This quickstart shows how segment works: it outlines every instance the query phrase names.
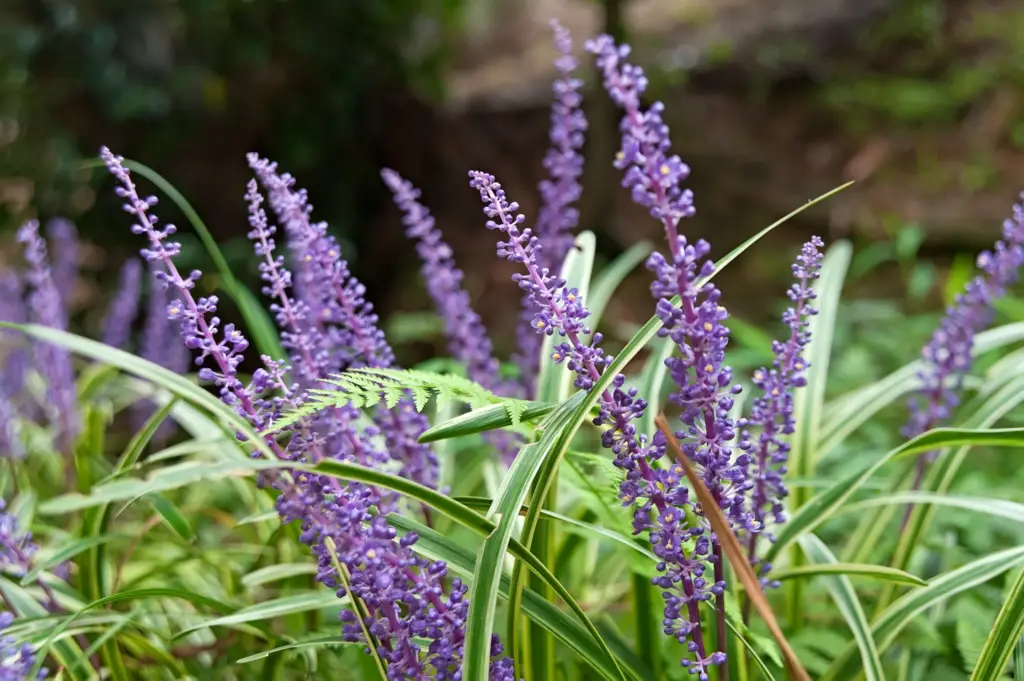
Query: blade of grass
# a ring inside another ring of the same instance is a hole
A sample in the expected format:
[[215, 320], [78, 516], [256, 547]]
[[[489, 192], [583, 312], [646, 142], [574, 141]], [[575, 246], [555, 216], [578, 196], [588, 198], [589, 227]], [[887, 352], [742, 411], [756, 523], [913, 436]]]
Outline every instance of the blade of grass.
[[[545, 461], [560, 454], [560, 449], [566, 446], [565, 432], [574, 425], [574, 408], [564, 403], [552, 416], [540, 441], [523, 449], [517, 457], [488, 514], [490, 516], [500, 513], [501, 518], [494, 532], [490, 533], [479, 551], [469, 596], [470, 608], [467, 623], [462, 677], [467, 681], [486, 681], [489, 674], [490, 650], [494, 616], [503, 560], [509, 545], [516, 518], [533, 480]], [[619, 664], [598, 635], [598, 643], [615, 668]]]
[[1024, 630], [1024, 570], [1021, 570], [996, 618], [969, 681], [998, 681], [1002, 678]]
[[966, 429], [942, 428], [929, 431], [888, 452], [872, 464], [845, 477], [830, 488], [814, 497], [805, 505], [785, 524], [766, 554], [765, 560], [771, 562], [778, 553], [789, 546], [803, 533], [810, 532], [837, 513], [845, 501], [853, 494], [876, 472], [886, 464], [893, 460], [955, 445], [976, 445], [1018, 447], [1024, 442], [1024, 429], [1011, 428], [1003, 429]]
[[[494, 404], [470, 411], [428, 428], [419, 438], [420, 443], [430, 443], [512, 426], [512, 421], [505, 404]], [[546, 404], [533, 402], [520, 414], [520, 422], [526, 423], [539, 421], [551, 413], [558, 406], [554, 403]], [[585, 394], [580, 392], [579, 399]]]
[[[866, 681], [884, 681], [885, 676], [883, 667], [863, 609], [850, 581], [845, 575], [835, 575], [824, 578], [825, 585], [833, 601], [852, 632], [855, 643], [860, 652], [861, 663]], [[819, 566], [838, 566], [835, 557], [825, 544], [814, 533], [807, 533], [800, 537], [800, 545], [811, 561]]]
[[[1019, 377], [1008, 382], [993, 394], [972, 414], [963, 421], [965, 425], [982, 428], [990, 426], [1024, 400], [1024, 377]], [[890, 566], [900, 569], [906, 569], [936, 513], [936, 508], [930, 505], [912, 507], [907, 522], [899, 536], [896, 550]], [[946, 494], [958, 477], [958, 471], [970, 451], [969, 447], [953, 451], [942, 451], [937, 458], [929, 464], [924, 482], [921, 487], [922, 491]], [[894, 585], [886, 585], [876, 601], [876, 613], [880, 612], [891, 602], [896, 592]], [[997, 433], [1001, 431], [994, 429], [988, 432]], [[974, 443], [968, 442], [963, 444], [970, 445]]]
[[[773, 570], [770, 577], [774, 580], [785, 581], [790, 579], [814, 577], [825, 575], [848, 575], [863, 577], [883, 581], [890, 581], [913, 586], [926, 586], [927, 582], [909, 573], [886, 566], [880, 566], [868, 564], [848, 563], [833, 562], [828, 564], [816, 563], [808, 564], [786, 569]], [[814, 537], [813, 532], [799, 537], [801, 544], [807, 536]]]

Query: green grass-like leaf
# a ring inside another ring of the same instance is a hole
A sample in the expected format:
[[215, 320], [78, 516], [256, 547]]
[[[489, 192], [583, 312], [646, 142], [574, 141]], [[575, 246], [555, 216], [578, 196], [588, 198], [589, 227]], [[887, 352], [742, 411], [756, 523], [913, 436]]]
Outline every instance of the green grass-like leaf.
[[1024, 631], [1024, 570], [1021, 570], [1004, 603], [987, 638], [971, 677], [971, 681], [999, 681], [1003, 676], [1012, 655]]
[[[859, 649], [863, 673], [866, 681], [884, 681], [885, 677], [883, 667], [862, 607], [850, 580], [844, 573], [825, 576], [823, 580], [836, 606], [853, 634], [856, 645]], [[800, 536], [800, 546], [811, 561], [819, 566], [835, 566], [839, 565], [831, 551], [827, 547], [815, 534], [808, 533]]]

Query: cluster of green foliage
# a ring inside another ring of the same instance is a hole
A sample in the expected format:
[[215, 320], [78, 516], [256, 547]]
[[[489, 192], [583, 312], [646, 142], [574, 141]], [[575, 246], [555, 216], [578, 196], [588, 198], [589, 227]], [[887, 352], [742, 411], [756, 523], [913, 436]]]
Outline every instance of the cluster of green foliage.
[[[430, 95], [440, 92], [440, 67], [447, 55], [448, 37], [458, 21], [462, 0], [388, 0], [318, 4], [315, 11], [296, 11], [296, 3], [285, 0], [183, 0], [179, 2], [121, 2], [117, 0], [13, 0], [0, 6], [0, 161], [5, 179], [21, 178], [33, 184], [33, 202], [49, 213], [79, 214], [84, 206], [73, 190], [84, 184], [79, 162], [116, 131], [125, 147], [142, 158], [168, 158], [184, 146], [195, 146], [196, 136], [241, 129], [249, 146], [272, 139], [272, 154], [290, 167], [332, 180], [329, 187], [318, 191], [325, 212], [345, 220], [359, 209], [362, 184], [374, 174], [358, 163], [371, 153], [367, 145], [380, 120], [381, 94], [409, 88]], [[21, 217], [19, 206], [0, 206], [0, 224]], [[322, 163], [330, 163], [331, 173], [323, 172]]]

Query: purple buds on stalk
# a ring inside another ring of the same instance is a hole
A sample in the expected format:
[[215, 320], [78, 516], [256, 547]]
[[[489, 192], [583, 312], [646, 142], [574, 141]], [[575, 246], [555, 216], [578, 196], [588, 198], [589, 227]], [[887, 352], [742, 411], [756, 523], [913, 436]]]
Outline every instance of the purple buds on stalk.
[[[762, 529], [761, 535], [771, 540], [772, 534], [764, 530], [769, 524], [780, 525], [786, 520], [783, 502], [789, 493], [784, 481], [790, 446], [787, 438], [795, 431], [794, 406], [794, 391], [806, 385], [806, 373], [810, 366], [803, 353], [811, 339], [809, 330], [810, 318], [818, 312], [813, 303], [816, 296], [811, 285], [820, 275], [824, 243], [819, 237], [813, 237], [803, 248], [791, 270], [796, 281], [786, 293], [793, 304], [784, 313], [782, 319], [791, 332], [786, 341], [774, 341], [772, 345], [774, 359], [771, 369], [764, 367], [754, 371], [752, 383], [760, 392], [754, 400], [749, 417], [737, 424], [743, 429], [739, 448], [749, 455], [753, 485], [751, 508], [754, 524]], [[751, 532], [748, 541], [748, 557], [752, 564], [757, 563], [756, 550], [757, 533]], [[760, 571], [764, 576], [772, 567], [768, 564], [761, 564]], [[752, 439], [752, 431], [760, 429], [756, 440]], [[764, 578], [765, 585], [772, 585]]]

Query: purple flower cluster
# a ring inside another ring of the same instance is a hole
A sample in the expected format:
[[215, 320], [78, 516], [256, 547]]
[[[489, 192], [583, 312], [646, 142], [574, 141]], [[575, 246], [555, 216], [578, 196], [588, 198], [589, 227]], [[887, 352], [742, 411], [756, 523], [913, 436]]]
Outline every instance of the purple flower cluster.
[[[416, 241], [417, 251], [422, 261], [421, 275], [443, 321], [452, 356], [466, 365], [468, 377], [488, 390], [499, 393], [506, 391], [499, 374], [499, 364], [493, 355], [493, 346], [479, 315], [473, 310], [467, 293], [462, 287], [463, 273], [456, 267], [450, 246], [445, 242], [430, 213], [419, 201], [420, 191], [393, 170], [383, 169], [382, 178], [394, 195], [395, 203], [404, 214], [403, 221], [406, 227], [406, 235]], [[518, 452], [520, 440], [505, 431], [490, 431], [484, 436], [503, 456], [509, 462]]]
[[[43, 373], [47, 386], [47, 407], [49, 421], [56, 426], [58, 443], [62, 451], [70, 452], [80, 427], [73, 368], [69, 353], [61, 348], [45, 343], [35, 343], [34, 348], [34, 365]], [[67, 316], [61, 295], [50, 268], [45, 241], [39, 233], [39, 223], [33, 220], [24, 224], [18, 232], [18, 238], [25, 246], [25, 257], [29, 267], [26, 277], [29, 284], [28, 308], [31, 312], [33, 322], [41, 325], [63, 330], [67, 328]]]
[[988, 326], [994, 317], [992, 302], [1004, 295], [1008, 287], [1018, 280], [1020, 267], [1024, 262], [1024, 193], [1021, 193], [1022, 202], [1013, 206], [1013, 217], [1004, 222], [1001, 240], [997, 241], [993, 251], [982, 252], [977, 259], [977, 266], [982, 272], [967, 283], [963, 292], [958, 295], [921, 353], [923, 368], [919, 374], [921, 386], [909, 402], [911, 414], [908, 422], [901, 432], [906, 438], [912, 438], [940, 425], [947, 419], [958, 403], [963, 377], [971, 368], [974, 336]]
[[[750, 415], [739, 424], [743, 429], [739, 448], [750, 454], [753, 470], [750, 476], [754, 484], [751, 510], [757, 527], [766, 528], [770, 519], [776, 526], [785, 522], [783, 501], [789, 495], [784, 480], [790, 447], [787, 437], [794, 432], [793, 398], [795, 390], [806, 385], [806, 373], [810, 365], [802, 353], [810, 340], [810, 317], [818, 313], [812, 304], [816, 296], [811, 283], [819, 277], [824, 244], [820, 238], [814, 236], [803, 248], [791, 270], [796, 281], [786, 293], [793, 304], [783, 315], [783, 321], [790, 330], [790, 336], [785, 342], [773, 341], [774, 360], [771, 369], [761, 368], [754, 372], [752, 383], [761, 392], [753, 402]], [[756, 561], [757, 534], [751, 532], [748, 541], [748, 557], [753, 565]], [[771, 564], [761, 564], [760, 571], [765, 575], [771, 568]], [[761, 429], [757, 439], [751, 440], [751, 429]], [[772, 539], [770, 532], [762, 531], [762, 535]]]
[[[311, 218], [312, 209], [304, 190], [294, 190], [295, 180], [288, 174], [278, 174], [276, 165], [251, 153], [247, 158], [250, 166], [268, 195], [268, 201], [284, 230], [297, 265], [296, 296], [304, 302], [322, 330], [323, 346], [332, 373], [360, 367], [387, 368], [394, 366], [395, 356], [377, 324], [378, 320], [372, 306], [365, 298], [365, 287], [352, 276], [335, 239], [329, 233], [326, 223], [312, 223]], [[391, 410], [381, 406], [373, 417], [385, 438], [388, 452], [400, 465], [403, 476], [433, 488], [437, 485], [438, 462], [431, 448], [418, 442], [418, 437], [428, 428], [427, 418], [416, 410], [411, 399], [407, 397]]]
[[[686, 646], [690, 654], [681, 663], [700, 679], [706, 681], [708, 667], [725, 661], [724, 652], [706, 653], [698, 605], [719, 589], [718, 585], [709, 585], [703, 575], [710, 542], [702, 528], [687, 526], [686, 511], [696, 509], [690, 498], [681, 467], [658, 468], [656, 461], [664, 456], [665, 446], [659, 433], [652, 441], [637, 432], [633, 421], [643, 415], [647, 405], [634, 388], [625, 388], [625, 377], [619, 374], [599, 398], [599, 412], [594, 424], [607, 427], [602, 436], [602, 444], [615, 454], [615, 465], [627, 472], [619, 491], [625, 506], [634, 505], [633, 530], [638, 534], [647, 531], [656, 554], [660, 559], [655, 583], [665, 591], [665, 632]], [[509, 202], [501, 186], [492, 175], [473, 170], [470, 185], [479, 191], [490, 229], [501, 231], [508, 239], [498, 243], [497, 256], [521, 264], [527, 273], [514, 275], [535, 310], [532, 325], [536, 332], [565, 339], [554, 350], [553, 359], [576, 373], [576, 387], [589, 391], [612, 359], [600, 350], [601, 334], [592, 332], [584, 325], [588, 313], [578, 292], [540, 266], [541, 244], [530, 228], [519, 228], [525, 221], [517, 203]]]
[[53, 248], [53, 254], [52, 277], [66, 310], [71, 308], [79, 274], [79, 255], [80, 247], [77, 230], [72, 222], [65, 218], [55, 218], [47, 222], [46, 231]]
[[[977, 266], [982, 272], [967, 283], [962, 293], [958, 294], [921, 353], [922, 369], [918, 374], [921, 385], [909, 401], [910, 416], [901, 433], [909, 439], [941, 425], [958, 405], [964, 376], [970, 371], [973, 361], [972, 353], [975, 335], [989, 326], [994, 318], [993, 302], [1004, 295], [1007, 289], [1018, 280], [1020, 267], [1024, 262], [1024, 193], [1021, 193], [1022, 202], [1013, 206], [1013, 216], [1003, 223], [1003, 240], [997, 241], [993, 251], [984, 251], [977, 257]], [[918, 457], [911, 487], [916, 490], [923, 481], [928, 463], [934, 459], [935, 453], [930, 452]], [[903, 525], [908, 521], [912, 509], [908, 505], [903, 518]]]
[[[9, 628], [14, 620], [14, 614], [3, 610], [0, 614], [0, 681], [26, 681], [31, 678], [36, 659], [35, 650], [28, 644], [19, 644], [12, 636], [2, 633]], [[47, 670], [42, 669], [33, 678], [38, 679], [44, 679], [47, 675]]]
[[142, 275], [142, 265], [139, 260], [132, 258], [125, 262], [121, 271], [118, 290], [107, 311], [103, 324], [102, 342], [116, 348], [124, 348], [128, 343], [130, 339], [133, 321], [138, 311], [141, 293]]
[[[458, 679], [465, 632], [466, 586], [455, 579], [445, 595], [446, 564], [418, 557], [412, 549], [417, 539], [414, 533], [399, 539], [383, 517], [389, 504], [374, 487], [301, 472], [279, 472], [263, 478], [279, 493], [276, 504], [283, 522], [300, 521], [302, 542], [310, 545], [318, 560], [320, 581], [344, 596], [346, 579], [352, 596], [360, 599], [370, 614], [361, 624], [350, 611], [343, 615], [345, 640], [364, 642], [363, 625], [378, 642], [377, 651], [387, 663], [388, 679]], [[219, 332], [215, 297], [195, 299], [192, 293], [200, 273], [182, 277], [173, 262], [181, 247], [167, 239], [176, 232], [170, 224], [160, 229], [150, 211], [156, 198], [140, 198], [121, 159], [103, 148], [101, 156], [120, 184], [118, 194], [126, 200], [125, 209], [137, 220], [132, 230], [147, 237], [148, 245], [142, 252], [147, 260], [159, 264], [158, 281], [175, 289], [179, 298], [169, 304], [168, 315], [180, 321], [186, 345], [198, 353], [197, 364], [209, 359], [217, 369], [201, 368], [200, 376], [219, 385], [222, 398], [259, 430], [271, 424], [285, 404], [295, 405], [295, 385], [288, 381], [289, 365], [266, 358], [247, 386], [236, 373], [248, 343], [229, 323]], [[336, 313], [357, 317], [360, 324], [372, 324], [366, 304], [351, 302], [356, 287], [345, 269], [335, 263], [327, 268], [320, 242], [294, 248], [310, 272], [335, 273], [350, 297], [313, 308], [320, 282], [309, 277], [300, 289], [304, 299], [298, 300], [290, 289], [291, 276], [275, 251], [274, 228], [268, 225], [255, 184], [249, 184], [250, 235], [262, 260], [261, 271], [279, 323], [287, 334], [290, 359], [301, 373], [312, 377], [324, 363], [324, 330]], [[373, 452], [375, 434], [357, 429], [358, 410], [340, 409], [326, 412], [320, 421], [305, 418], [287, 428], [290, 439], [284, 448], [270, 435], [264, 441], [278, 459], [316, 462], [326, 457], [380, 464]], [[344, 327], [335, 335], [353, 341], [359, 336], [363, 345], [334, 349], [328, 357], [355, 356], [370, 351], [383, 355], [382, 338], [376, 329]], [[512, 665], [495, 638], [490, 678], [494, 681], [513, 681]], [[338, 575], [336, 564], [343, 567], [347, 575]]]
[[[573, 45], [570, 33], [556, 21], [551, 21], [559, 56], [555, 63], [560, 75], [553, 85], [554, 99], [552, 104], [549, 136], [551, 145], [543, 162], [549, 176], [540, 183], [541, 206], [536, 223], [535, 233], [542, 246], [540, 265], [552, 272], [558, 272], [573, 242], [572, 232], [579, 223], [579, 212], [574, 206], [582, 194], [580, 180], [583, 170], [582, 150], [587, 123], [582, 107], [581, 80], [573, 76], [578, 64], [572, 53]], [[534, 311], [528, 300], [524, 299], [524, 306], [517, 332], [519, 354], [515, 357], [528, 393], [532, 392], [540, 357], [542, 337], [535, 333], [531, 326]]]
[[6, 503], [0, 499], [0, 567], [5, 572], [19, 576], [23, 576], [30, 571], [32, 558], [38, 547], [33, 543], [31, 532], [22, 532], [16, 517], [6, 512]]

